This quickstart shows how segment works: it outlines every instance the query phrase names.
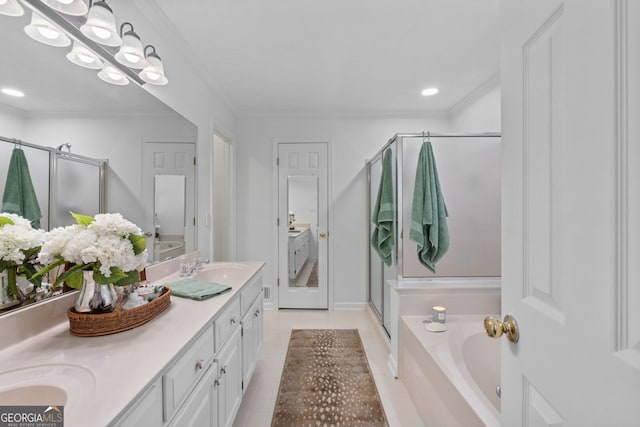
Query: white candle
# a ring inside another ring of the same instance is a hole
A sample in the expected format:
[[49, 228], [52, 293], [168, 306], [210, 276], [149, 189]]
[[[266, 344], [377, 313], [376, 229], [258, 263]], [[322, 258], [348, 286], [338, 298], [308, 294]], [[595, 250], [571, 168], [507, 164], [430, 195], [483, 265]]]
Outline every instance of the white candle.
[[438, 322], [443, 324], [446, 323], [446, 308], [442, 306], [435, 306], [431, 309], [433, 309], [433, 316], [432, 321], [434, 322]]

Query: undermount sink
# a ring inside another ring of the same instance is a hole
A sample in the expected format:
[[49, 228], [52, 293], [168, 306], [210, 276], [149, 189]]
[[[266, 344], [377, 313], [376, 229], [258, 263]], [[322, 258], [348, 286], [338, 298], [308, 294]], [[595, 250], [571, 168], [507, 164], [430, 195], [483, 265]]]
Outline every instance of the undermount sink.
[[64, 406], [67, 401], [67, 393], [61, 388], [55, 386], [45, 385], [31, 385], [0, 391], [0, 401], [3, 405], [10, 406], [21, 406], [25, 405], [34, 406]]
[[45, 364], [41, 365], [18, 368], [0, 373], [0, 401], [4, 405], [14, 405], [19, 406], [23, 405], [72, 406], [78, 406], [90, 399], [95, 388], [95, 377], [90, 371], [83, 367], [66, 364]]

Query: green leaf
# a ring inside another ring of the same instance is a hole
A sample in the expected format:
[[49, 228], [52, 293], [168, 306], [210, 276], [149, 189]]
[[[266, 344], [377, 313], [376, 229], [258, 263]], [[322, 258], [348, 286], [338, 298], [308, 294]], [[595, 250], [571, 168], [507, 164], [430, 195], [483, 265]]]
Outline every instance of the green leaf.
[[54, 286], [64, 282], [69, 286], [76, 289], [80, 289], [82, 285], [82, 270], [88, 266], [93, 266], [93, 264], [84, 265], [78, 264], [73, 266], [57, 277]]
[[88, 216], [75, 213], [71, 211], [69, 212], [79, 225], [83, 225], [87, 226], [96, 220], [95, 219], [94, 217]]
[[146, 248], [146, 242], [144, 236], [138, 235], [129, 235], [129, 239], [133, 246], [133, 250], [135, 255], [138, 255], [142, 253]]
[[[34, 275], [29, 278], [30, 281], [35, 278], [40, 277], [49, 272], [55, 268], [65, 263], [65, 260], [58, 256], [58, 260], [53, 263], [50, 264], [37, 271]], [[56, 281], [56, 285], [60, 282]]]
[[123, 272], [120, 268], [116, 267], [111, 267], [110, 269], [111, 273], [110, 277], [107, 277], [102, 274], [99, 269], [95, 269], [93, 273], [93, 278], [96, 283], [105, 284], [114, 284], [119, 281], [127, 277], [127, 274]]
[[39, 287], [42, 281], [42, 276], [34, 277], [37, 272], [36, 266], [30, 263], [26, 263], [21, 266], [19, 274], [27, 278], [34, 286]]
[[140, 282], [140, 272], [136, 270], [134, 270], [125, 273], [127, 277], [120, 280], [114, 283], [114, 285], [119, 286], [125, 286]]
[[60, 279], [67, 273], [71, 273], [66, 276], [64, 280], [67, 285], [68, 286], [75, 289], [81, 289], [83, 282], [83, 276], [81, 268], [73, 271], [69, 270], [61, 275], [56, 282], [57, 285], [61, 280]]
[[13, 220], [12, 220], [8, 217], [4, 216], [0, 216], [0, 227], [1, 227], [7, 224], [13, 225], [15, 224]]

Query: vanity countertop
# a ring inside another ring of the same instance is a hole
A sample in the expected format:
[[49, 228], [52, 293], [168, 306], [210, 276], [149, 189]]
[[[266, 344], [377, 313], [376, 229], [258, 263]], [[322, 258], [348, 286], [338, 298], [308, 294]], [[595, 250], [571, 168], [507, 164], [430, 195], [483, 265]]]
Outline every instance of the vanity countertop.
[[309, 224], [292, 224], [294, 228], [293, 229], [289, 228], [288, 233], [288, 237], [292, 238], [293, 237], [294, 238], [301, 235], [305, 232], [311, 229]]
[[[172, 296], [170, 307], [146, 324], [131, 330], [99, 337], [78, 337], [71, 334], [66, 320], [45, 329], [41, 333], [23, 340], [0, 351], [0, 379], [10, 371], [30, 373], [37, 366], [45, 367], [52, 366], [60, 372], [64, 372], [64, 367], [77, 368], [86, 372], [93, 378], [93, 388], [85, 385], [80, 400], [69, 397], [64, 407], [65, 426], [69, 427], [89, 425], [102, 426], [109, 424], [150, 384], [160, 376], [162, 372], [180, 352], [236, 295], [264, 266], [264, 262], [242, 262], [243, 269], [234, 269], [233, 274], [221, 276], [218, 282], [232, 286], [232, 291], [203, 301], [196, 301]], [[179, 280], [176, 273], [153, 282], [164, 283]], [[9, 384], [0, 380], [0, 390], [14, 388], [16, 384]], [[208, 265], [221, 268], [226, 263], [213, 263]]]

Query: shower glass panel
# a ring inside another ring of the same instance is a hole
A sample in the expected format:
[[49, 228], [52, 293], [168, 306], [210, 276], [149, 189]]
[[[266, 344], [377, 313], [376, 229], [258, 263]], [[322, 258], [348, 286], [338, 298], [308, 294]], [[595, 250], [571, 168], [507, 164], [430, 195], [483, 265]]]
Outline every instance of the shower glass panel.
[[[36, 195], [42, 216], [40, 220], [40, 227], [45, 230], [49, 230], [49, 186], [50, 164], [50, 155], [49, 151], [39, 149], [27, 146], [19, 146], [23, 151], [27, 161], [32, 182]], [[16, 144], [4, 143], [0, 143], [0, 197], [2, 197], [6, 184], [7, 173], [10, 159]], [[2, 210], [0, 205], [0, 211]]]
[[[397, 229], [397, 206], [394, 211], [393, 229], [394, 227], [392, 262], [388, 267], [373, 248], [369, 248], [369, 299], [388, 336], [391, 326], [390, 293], [390, 288], [386, 281], [397, 279], [397, 245], [399, 239]], [[397, 149], [396, 144], [392, 144], [389, 148], [371, 161], [369, 169], [369, 202], [368, 207], [369, 236], [371, 236], [375, 226], [371, 221], [376, 203], [378, 192], [381, 182], [383, 159], [385, 153], [391, 152], [391, 166], [392, 188], [394, 188], [394, 207], [397, 203], [396, 193], [397, 181], [397, 166], [396, 162], [397, 156]]]
[[[371, 304], [379, 318], [382, 318], [383, 308], [383, 262], [375, 251], [370, 248], [369, 253], [369, 296]], [[376, 199], [378, 186], [380, 180], [382, 168], [382, 159], [380, 158], [370, 164], [370, 170], [369, 200], [372, 202], [369, 205], [368, 220], [370, 221], [372, 217]], [[370, 227], [371, 233], [374, 228]]]
[[309, 288], [318, 287], [318, 239], [318, 176], [303, 175], [287, 176], [288, 192], [288, 222], [289, 226], [288, 237], [288, 287], [305, 287]]
[[74, 218], [70, 215], [70, 211], [81, 214], [92, 216], [101, 212], [103, 195], [102, 186], [102, 169], [99, 165], [79, 161], [75, 159], [68, 159], [63, 156], [58, 156], [56, 164], [57, 171], [56, 178], [57, 182], [55, 196], [55, 212], [54, 223], [50, 226], [65, 226], [75, 224]]

